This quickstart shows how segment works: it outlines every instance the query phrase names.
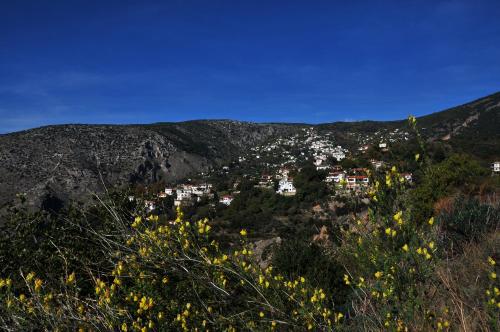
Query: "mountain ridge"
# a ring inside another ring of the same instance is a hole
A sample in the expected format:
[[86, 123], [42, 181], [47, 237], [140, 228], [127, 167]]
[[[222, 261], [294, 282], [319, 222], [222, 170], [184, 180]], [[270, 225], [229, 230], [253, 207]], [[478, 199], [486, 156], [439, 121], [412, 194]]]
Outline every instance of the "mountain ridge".
[[[193, 120], [178, 122], [163, 122], [148, 124], [105, 125], [73, 124], [46, 126], [0, 135], [0, 205], [10, 201], [18, 192], [26, 192], [31, 198], [34, 205], [40, 204], [40, 197], [49, 194], [56, 194], [64, 200], [77, 199], [92, 192], [102, 192], [107, 186], [124, 185], [132, 183], [148, 184], [160, 181], [175, 181], [194, 173], [207, 171], [230, 161], [251, 147], [274, 138], [290, 135], [305, 127], [315, 127], [321, 132], [331, 132], [340, 144], [353, 150], [366, 142], [375, 143], [395, 133], [401, 133], [407, 130], [406, 120], [339, 122], [321, 124], [259, 123], [220, 119], [216, 120]], [[417, 118], [424, 137], [429, 140], [442, 141], [451, 146], [458, 152], [466, 152], [486, 160], [500, 157], [500, 92], [471, 102]]]

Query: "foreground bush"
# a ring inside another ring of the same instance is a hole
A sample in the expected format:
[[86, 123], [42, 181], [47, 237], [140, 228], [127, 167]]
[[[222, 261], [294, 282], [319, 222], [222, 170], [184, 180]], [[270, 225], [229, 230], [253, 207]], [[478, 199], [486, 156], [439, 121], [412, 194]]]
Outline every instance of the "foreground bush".
[[[211, 227], [205, 219], [195, 223], [185, 220], [180, 210], [174, 222], [161, 221], [158, 216], [136, 216], [122, 242], [116, 242], [99, 233], [101, 247], [107, 247], [108, 259], [113, 262], [113, 269], [109, 271], [84, 270], [70, 271], [58, 278], [59, 282], [48, 282], [43, 275], [21, 270], [19, 275], [12, 275], [0, 280], [0, 323], [6, 330], [61, 329], [142, 331], [197, 330], [230, 330], [241, 329], [274, 330], [331, 329], [342, 321], [343, 314], [333, 311], [333, 302], [322, 289], [314, 289], [304, 277], [289, 280], [278, 274], [273, 273], [272, 266], [263, 271], [254, 262], [245, 241], [246, 231], [241, 230], [241, 248], [224, 254], [210, 236]], [[93, 294], [83, 295], [80, 286], [90, 282], [94, 285]]]

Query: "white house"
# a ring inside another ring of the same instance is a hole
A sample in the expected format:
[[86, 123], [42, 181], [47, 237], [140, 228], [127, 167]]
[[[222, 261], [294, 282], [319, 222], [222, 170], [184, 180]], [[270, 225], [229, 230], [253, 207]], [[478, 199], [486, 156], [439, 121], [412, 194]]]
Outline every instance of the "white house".
[[219, 201], [219, 202], [228, 206], [229, 206], [234, 199], [233, 197], [229, 195], [226, 195], [222, 197]]
[[364, 153], [368, 150], [370, 146], [368, 145], [362, 145], [364, 146], [360, 146], [358, 149], [358, 151], [362, 152], [363, 153]]
[[189, 190], [184, 189], [180, 189], [178, 190], [177, 191], [177, 195], [176, 200], [178, 201], [182, 201], [187, 200], [191, 198], [191, 191]]
[[500, 161], [497, 161], [493, 162], [491, 166], [493, 173], [500, 173]]
[[293, 183], [293, 179], [285, 177], [279, 181], [279, 186], [277, 192], [279, 194], [287, 196], [292, 196], [296, 194], [296, 188], [295, 188]]
[[290, 172], [290, 170], [288, 168], [284, 167], [283, 168], [279, 168], [281, 169], [279, 170], [275, 177], [276, 179], [280, 179], [288, 176]]
[[328, 165], [319, 165], [321, 166], [316, 166], [316, 169], [319, 170], [326, 170], [330, 168], [332, 166]]
[[212, 184], [208, 183], [205, 183], [198, 186], [198, 187], [206, 192], [210, 192], [210, 191], [212, 188]]
[[383, 161], [376, 160], [372, 159], [371, 161], [370, 159], [370, 162], [373, 166], [375, 169], [378, 169], [383, 166]]
[[342, 161], [340, 160], [345, 159], [346, 156], [344, 152], [339, 150], [336, 151], [332, 153], [332, 157], [336, 158], [337, 160], [338, 161]]
[[339, 183], [343, 180], [345, 179], [345, 173], [343, 172], [330, 172], [326, 178], [325, 177], [325, 182], [332, 183], [330, 182]]
[[352, 189], [356, 189], [362, 187], [367, 187], [369, 183], [369, 179], [368, 176], [362, 175], [355, 175], [353, 176], [347, 176], [347, 188]]
[[154, 210], [156, 208], [155, 203], [156, 202], [152, 201], [147, 200], [145, 201], [144, 202], [145, 206], [148, 212], [150, 212]]
[[175, 193], [175, 189], [171, 188], [165, 188], [165, 194], [171, 196]]
[[314, 162], [315, 166], [320, 166], [323, 162], [323, 158], [317, 157], [316, 158]]
[[412, 173], [403, 173], [401, 174], [404, 179], [408, 182], [412, 182]]
[[387, 143], [383, 142], [379, 143], [379, 148], [384, 149], [388, 148], [387, 147]]
[[192, 187], [191, 191], [193, 195], [199, 196], [203, 196], [206, 192], [206, 191], [199, 187], [193, 186], [195, 187]]

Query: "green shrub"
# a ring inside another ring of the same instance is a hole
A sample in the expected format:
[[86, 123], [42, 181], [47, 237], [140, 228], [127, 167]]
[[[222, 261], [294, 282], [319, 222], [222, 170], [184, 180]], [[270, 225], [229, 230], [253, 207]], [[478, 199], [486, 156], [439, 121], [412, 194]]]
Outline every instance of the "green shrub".
[[345, 304], [347, 295], [350, 291], [343, 281], [343, 277], [344, 269], [335, 259], [328, 249], [315, 243], [311, 243], [305, 239], [294, 238], [296, 239], [284, 240], [282, 244], [275, 249], [272, 256], [272, 265], [276, 271], [290, 279], [294, 279], [303, 276], [310, 281], [312, 285], [324, 289], [327, 293], [332, 295], [336, 300], [337, 305]]
[[445, 210], [441, 212], [438, 218], [441, 228], [441, 241], [445, 244], [449, 251], [458, 250], [459, 253], [463, 248], [463, 246], [468, 245], [472, 242], [478, 242], [487, 234], [499, 230], [500, 224], [500, 207], [490, 204], [481, 204], [478, 199], [460, 196], [456, 198], [450, 211]]

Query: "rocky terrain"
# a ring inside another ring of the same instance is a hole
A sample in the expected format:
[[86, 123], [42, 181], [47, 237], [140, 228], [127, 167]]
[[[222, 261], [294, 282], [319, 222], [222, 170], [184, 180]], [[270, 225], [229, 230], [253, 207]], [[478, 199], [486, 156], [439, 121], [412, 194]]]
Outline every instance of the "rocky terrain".
[[72, 125], [50, 126], [0, 136], [0, 205], [12, 200], [16, 193], [25, 193], [32, 204], [39, 205], [40, 199], [50, 194], [62, 200], [83, 198], [90, 193], [103, 191], [109, 185], [122, 185], [130, 183], [152, 183], [162, 180], [168, 181], [180, 179], [194, 172], [204, 171], [229, 159], [246, 147], [266, 139], [278, 133], [284, 134], [287, 126], [262, 125], [229, 121], [193, 121], [177, 124], [157, 124], [146, 126]]
[[[82, 198], [93, 192], [102, 192], [107, 186], [134, 183], [150, 184], [161, 180], [171, 181], [183, 178], [195, 172], [201, 172], [220, 165], [236, 157], [250, 147], [279, 136], [287, 137], [306, 125], [288, 124], [261, 124], [223, 120], [208, 120], [177, 123], [159, 123], [148, 125], [65, 125], [44, 127], [0, 136], [0, 206], [12, 200], [17, 193], [26, 193], [29, 201], [34, 205], [40, 204], [40, 199], [50, 194], [62, 200]], [[500, 157], [500, 92], [468, 104], [419, 118], [418, 122], [426, 139], [444, 141], [458, 151], [470, 153], [488, 161]], [[388, 137], [403, 139], [407, 129], [405, 120], [386, 122], [367, 121], [348, 123], [344, 122], [317, 125], [318, 130], [333, 132], [340, 144], [353, 148], [367, 142], [375, 143]]]

